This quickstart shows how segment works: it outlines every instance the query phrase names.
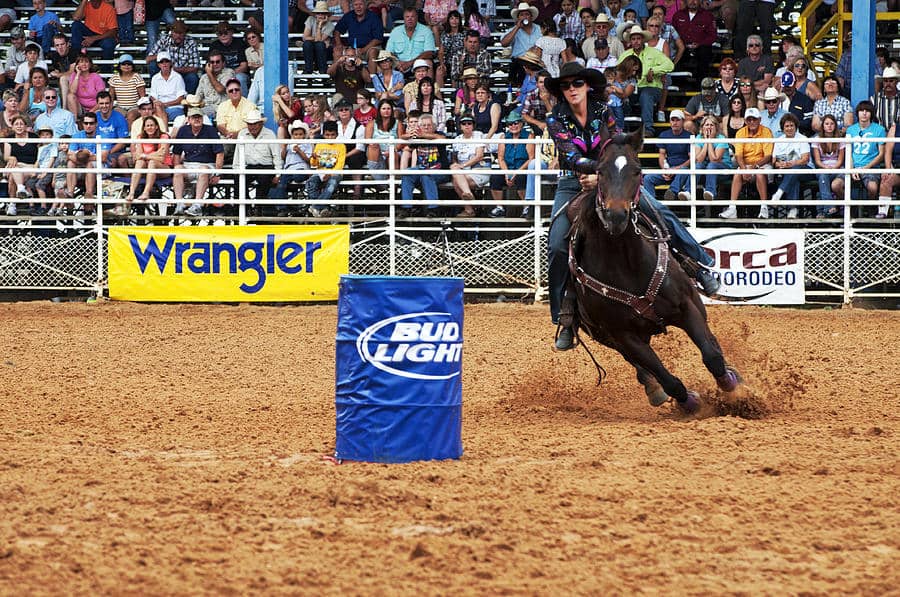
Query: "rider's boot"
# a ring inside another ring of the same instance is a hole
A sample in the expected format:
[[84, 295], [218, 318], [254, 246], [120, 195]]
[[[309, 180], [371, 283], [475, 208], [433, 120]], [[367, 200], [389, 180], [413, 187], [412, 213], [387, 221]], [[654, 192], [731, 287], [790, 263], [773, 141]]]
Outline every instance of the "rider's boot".
[[574, 348], [574, 324], [575, 298], [572, 292], [565, 291], [560, 309], [559, 325], [560, 326], [555, 343], [555, 349], [562, 351]]
[[696, 275], [696, 279], [703, 293], [708, 296], [711, 296], [717, 293], [721, 285], [719, 279], [708, 269], [700, 267]]

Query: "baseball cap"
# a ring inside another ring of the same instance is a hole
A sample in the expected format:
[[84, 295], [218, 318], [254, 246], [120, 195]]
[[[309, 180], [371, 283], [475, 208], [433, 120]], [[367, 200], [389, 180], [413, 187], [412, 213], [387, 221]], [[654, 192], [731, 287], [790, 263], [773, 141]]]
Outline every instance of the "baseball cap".
[[745, 112], [745, 118], [754, 118], [759, 119], [761, 118], [760, 111], [754, 107], [749, 107]]
[[679, 109], [674, 109], [670, 114], [670, 119], [675, 118], [682, 120], [684, 120], [685, 116], [683, 111]]
[[595, 42], [595, 48], [598, 49], [607, 49], [610, 47], [606, 38], [598, 38]]
[[20, 39], [25, 37], [24, 31], [21, 27], [17, 26], [10, 29], [10, 37], [14, 39]]
[[132, 64], [135, 62], [134, 61], [133, 57], [129, 54], [123, 54], [118, 60], [118, 64], [122, 64], [127, 62]]
[[470, 114], [465, 114], [460, 117], [460, 123], [465, 122], [474, 122], [474, 117]]
[[137, 101], [136, 105], [139, 106], [147, 105], [151, 104], [151, 100], [149, 96], [141, 96]]
[[334, 105], [334, 109], [347, 108], [352, 108], [352, 105], [350, 101], [349, 102], [346, 98], [342, 98]]
[[203, 111], [199, 108], [193, 107], [188, 109], [187, 113], [187, 117], [198, 116], [203, 116]]
[[701, 89], [715, 89], [716, 85], [716, 80], [711, 77], [705, 77], [701, 82]]
[[157, 55], [156, 59], [157, 63], [164, 61], [167, 61], [172, 62], [172, 59], [170, 54], [166, 51], [160, 51]]
[[790, 87], [794, 86], [796, 79], [792, 72], [788, 70], [783, 73], [781, 77], [781, 84], [782, 88], [786, 87]]

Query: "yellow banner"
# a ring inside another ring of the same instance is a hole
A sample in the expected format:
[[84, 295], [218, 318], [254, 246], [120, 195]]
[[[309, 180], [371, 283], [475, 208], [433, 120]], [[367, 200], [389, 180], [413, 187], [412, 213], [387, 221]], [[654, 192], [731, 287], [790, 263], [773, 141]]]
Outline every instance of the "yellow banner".
[[315, 301], [337, 299], [339, 278], [349, 270], [349, 226], [317, 226], [142, 227], [113, 227], [109, 229], [108, 260], [109, 293], [112, 299], [137, 301], [216, 302]]

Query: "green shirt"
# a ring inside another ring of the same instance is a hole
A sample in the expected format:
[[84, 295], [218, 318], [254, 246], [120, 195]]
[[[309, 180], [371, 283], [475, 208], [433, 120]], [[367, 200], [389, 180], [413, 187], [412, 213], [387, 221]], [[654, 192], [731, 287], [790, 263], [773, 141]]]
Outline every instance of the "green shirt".
[[[638, 89], [649, 87], [662, 88], [663, 80], [663, 75], [670, 73], [674, 70], [674, 63], [664, 54], [658, 50], [646, 45], [640, 54], [635, 54], [634, 50], [630, 49], [624, 52], [620, 57], [618, 62], [621, 63], [627, 56], [634, 55], [641, 60], [642, 66], [642, 76], [638, 83]], [[652, 69], [654, 76], [652, 82], [646, 80], [646, 73]]]

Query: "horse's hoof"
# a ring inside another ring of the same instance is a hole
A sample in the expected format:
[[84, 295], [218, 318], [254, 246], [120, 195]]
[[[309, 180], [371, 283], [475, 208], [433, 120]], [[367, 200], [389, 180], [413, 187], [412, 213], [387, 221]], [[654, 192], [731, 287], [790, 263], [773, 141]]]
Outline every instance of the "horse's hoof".
[[660, 388], [655, 391], [651, 392], [647, 392], [648, 399], [651, 406], [658, 407], [664, 404], [670, 400], [670, 398], [665, 391]]
[[683, 413], [688, 414], [695, 414], [700, 408], [699, 394], [693, 391], [688, 391], [686, 399], [682, 402], [676, 402]]
[[726, 367], [726, 373], [715, 379], [719, 388], [726, 392], [730, 392], [737, 388], [741, 381], [741, 377], [736, 370], [730, 367]]

